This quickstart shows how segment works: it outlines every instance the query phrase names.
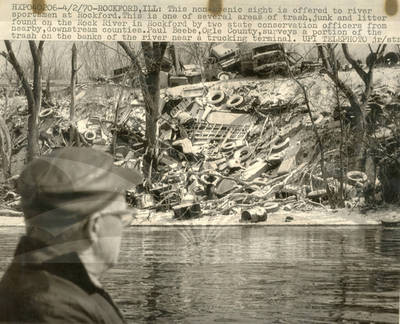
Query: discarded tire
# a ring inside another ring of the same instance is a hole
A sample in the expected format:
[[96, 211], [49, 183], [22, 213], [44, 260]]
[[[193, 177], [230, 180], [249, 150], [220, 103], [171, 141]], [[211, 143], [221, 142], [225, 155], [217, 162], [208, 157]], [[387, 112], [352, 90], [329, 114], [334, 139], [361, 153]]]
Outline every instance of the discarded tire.
[[211, 104], [215, 105], [219, 105], [223, 103], [225, 99], [225, 94], [223, 91], [219, 90], [213, 90], [212, 92], [211, 90], [208, 96], [208, 102]]
[[366, 182], [368, 178], [367, 179], [367, 175], [363, 172], [359, 171], [351, 171], [346, 174], [347, 179], [349, 184], [353, 185], [362, 184]]
[[95, 131], [89, 130], [85, 132], [84, 135], [85, 139], [88, 141], [93, 141], [96, 137], [96, 133], [94, 132]]
[[394, 65], [398, 63], [399, 61], [399, 56], [394, 52], [389, 52], [384, 56], [384, 60], [385, 64], [390, 65]]
[[264, 204], [264, 206], [265, 210], [269, 213], [271, 213], [275, 212], [279, 210], [279, 205], [278, 203], [268, 202]]
[[39, 115], [40, 118], [48, 117], [49, 116], [53, 113], [53, 109], [51, 108], [47, 108], [43, 110], [42, 110]]
[[217, 79], [220, 80], [229, 80], [230, 78], [229, 74], [225, 72], [221, 72], [217, 75]]
[[235, 152], [234, 157], [238, 158], [240, 161], [242, 163], [246, 161], [250, 158], [251, 154], [252, 154], [250, 148], [246, 146], [247, 147], [244, 147], [238, 151]]
[[290, 143], [290, 138], [288, 137], [282, 142], [281, 143], [278, 139], [278, 143], [273, 145], [271, 149], [272, 154], [273, 153], [277, 153], [282, 151], [288, 147]]
[[233, 142], [229, 142], [225, 143], [222, 147], [222, 150], [227, 151], [233, 150], [236, 146], [237, 145]]
[[233, 95], [235, 96], [230, 97], [227, 102], [227, 107], [233, 109], [231, 108], [236, 108], [240, 107], [243, 103], [244, 102], [244, 98], [242, 96], [238, 95]]

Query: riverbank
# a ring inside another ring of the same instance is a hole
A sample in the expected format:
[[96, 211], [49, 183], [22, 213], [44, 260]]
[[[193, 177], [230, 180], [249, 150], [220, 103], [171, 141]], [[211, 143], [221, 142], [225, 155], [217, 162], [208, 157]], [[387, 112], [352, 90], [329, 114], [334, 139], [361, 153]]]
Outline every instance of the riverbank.
[[331, 210], [321, 208], [306, 212], [300, 211], [280, 211], [268, 214], [267, 220], [263, 222], [253, 223], [240, 221], [240, 215], [229, 215], [207, 216], [195, 219], [185, 220], [177, 220], [172, 218], [172, 213], [161, 213], [151, 214], [144, 212], [138, 215], [136, 219], [132, 222], [132, 226], [233, 226], [237, 225], [244, 226], [248, 225], [257, 226], [352, 226], [375, 225], [380, 225], [382, 220], [391, 220], [400, 218], [400, 208], [391, 206], [383, 209], [368, 212], [363, 214], [358, 210], [343, 209]]
[[[389, 206], [378, 210], [370, 211], [363, 214], [358, 210], [342, 209], [332, 210], [320, 208], [305, 212], [301, 211], [280, 211], [268, 214], [267, 220], [260, 223], [240, 222], [240, 215], [228, 215], [206, 216], [200, 218], [185, 220], [174, 220], [172, 212], [160, 213], [150, 213], [146, 210], [140, 212], [132, 222], [131, 226], [244, 226], [248, 225], [257, 226], [351, 226], [380, 225], [382, 220], [387, 220], [400, 219], [400, 208], [396, 206]], [[0, 226], [24, 226], [24, 222], [23, 217], [15, 217], [0, 216]]]

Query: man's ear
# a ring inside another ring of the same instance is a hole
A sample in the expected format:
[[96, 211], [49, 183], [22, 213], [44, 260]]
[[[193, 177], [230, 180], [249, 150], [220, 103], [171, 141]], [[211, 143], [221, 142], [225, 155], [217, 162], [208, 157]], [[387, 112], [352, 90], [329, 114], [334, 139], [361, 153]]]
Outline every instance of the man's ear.
[[99, 238], [100, 226], [100, 216], [97, 212], [89, 217], [89, 220], [87, 224], [86, 231], [87, 236], [91, 243], [93, 243], [97, 242]]

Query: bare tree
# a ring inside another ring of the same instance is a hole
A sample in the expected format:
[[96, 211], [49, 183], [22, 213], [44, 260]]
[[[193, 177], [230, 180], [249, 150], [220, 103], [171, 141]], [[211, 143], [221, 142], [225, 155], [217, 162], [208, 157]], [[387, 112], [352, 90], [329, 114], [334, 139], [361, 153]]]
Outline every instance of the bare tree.
[[139, 60], [137, 56], [126, 42], [120, 41], [118, 43], [129, 57], [133, 66], [135, 71], [137, 71], [145, 104], [146, 116], [146, 132], [147, 150], [145, 155], [145, 159], [149, 165], [149, 169], [144, 171], [151, 175], [151, 171], [152, 167], [156, 167], [156, 163], [159, 151], [158, 142], [158, 125], [160, 102], [160, 77], [161, 65], [168, 43], [166, 42], [142, 42], [141, 44], [146, 72], [144, 73]]
[[76, 147], [80, 145], [79, 137], [79, 133], [77, 132], [75, 120], [75, 87], [76, 85], [78, 68], [77, 63], [77, 48], [74, 42], [71, 49], [71, 70], [70, 89], [71, 93], [70, 110], [70, 124], [71, 122], [70, 129], [70, 145], [73, 145], [75, 143]]
[[205, 78], [205, 60], [209, 57], [211, 50], [211, 48], [216, 44], [212, 43], [200, 43], [194, 42], [196, 43], [183, 43], [176, 46], [178, 50], [182, 52], [187, 56], [188, 56], [190, 61], [194, 62], [196, 65], [200, 66], [202, 78], [204, 82]]
[[89, 79], [95, 80], [102, 75], [103, 77], [109, 75], [110, 71], [119, 67], [129, 64], [129, 59], [124, 55], [119, 55], [119, 50], [123, 51], [119, 46], [115, 46], [115, 44], [111, 43], [106, 46], [104, 42], [84, 42], [79, 44], [78, 51], [79, 49], [79, 57], [82, 62], [82, 72], [79, 74]]
[[345, 95], [349, 102], [355, 115], [354, 118], [354, 134], [357, 134], [354, 138], [354, 146], [356, 158], [356, 166], [359, 170], [363, 170], [365, 167], [366, 119], [366, 110], [373, 86], [373, 74], [375, 66], [378, 60], [380, 60], [386, 48], [386, 45], [379, 45], [375, 53], [370, 46], [370, 50], [373, 58], [369, 63], [366, 72], [359, 62], [352, 57], [347, 44], [340, 44], [345, 58], [352, 66], [364, 84], [364, 89], [362, 94], [359, 98], [350, 86], [345, 83], [339, 76], [339, 66], [335, 50], [337, 46], [332, 44], [323, 45], [319, 44], [318, 47], [319, 54], [322, 60], [324, 68], [324, 71], [334, 83], [337, 88]]
[[[319, 133], [316, 124], [315, 126], [313, 115], [311, 109], [309, 97], [306, 87], [300, 82], [298, 78], [296, 78], [292, 70], [289, 68], [288, 70], [290, 78], [295, 81], [301, 90], [303, 95], [307, 110], [311, 123], [312, 127], [317, 143], [319, 150], [320, 158], [319, 162], [322, 176], [325, 185], [326, 193], [328, 197], [331, 208], [336, 208], [331, 189], [328, 182], [328, 178], [325, 164], [325, 149], [321, 137]], [[285, 55], [286, 64], [289, 66], [289, 61], [287, 56]]]
[[23, 87], [27, 99], [29, 116], [28, 121], [28, 138], [27, 161], [30, 161], [39, 155], [38, 130], [38, 118], [41, 107], [42, 95], [42, 58], [44, 41], [39, 41], [38, 45], [35, 41], [29, 41], [29, 46], [33, 62], [33, 86], [30, 85], [25, 72], [22, 68], [13, 50], [11, 42], [8, 40], [4, 41], [7, 51], [1, 52], [1, 55], [7, 59], [13, 66]]
[[49, 44], [46, 46], [46, 50], [43, 54], [43, 77], [46, 81], [46, 88], [44, 92], [45, 98], [48, 103], [52, 102], [51, 101], [51, 88], [50, 90], [52, 80], [61, 80], [66, 78], [69, 73], [67, 69], [67, 61], [63, 59], [67, 52], [66, 50], [66, 46], [61, 46], [58, 44]]
[[10, 133], [8, 128], [4, 119], [0, 116], [0, 157], [2, 161], [3, 173], [5, 179], [9, 178], [11, 175], [11, 149], [12, 151]]

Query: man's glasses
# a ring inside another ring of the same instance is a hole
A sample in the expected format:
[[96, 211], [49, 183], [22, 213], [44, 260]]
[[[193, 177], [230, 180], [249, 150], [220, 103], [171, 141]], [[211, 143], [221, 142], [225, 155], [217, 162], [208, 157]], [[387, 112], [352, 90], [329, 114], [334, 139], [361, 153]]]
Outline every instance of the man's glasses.
[[120, 218], [121, 222], [124, 227], [131, 225], [132, 220], [136, 217], [135, 216], [136, 212], [135, 209], [126, 209], [124, 210], [115, 211], [103, 212], [99, 213], [100, 216], [114, 216]]

